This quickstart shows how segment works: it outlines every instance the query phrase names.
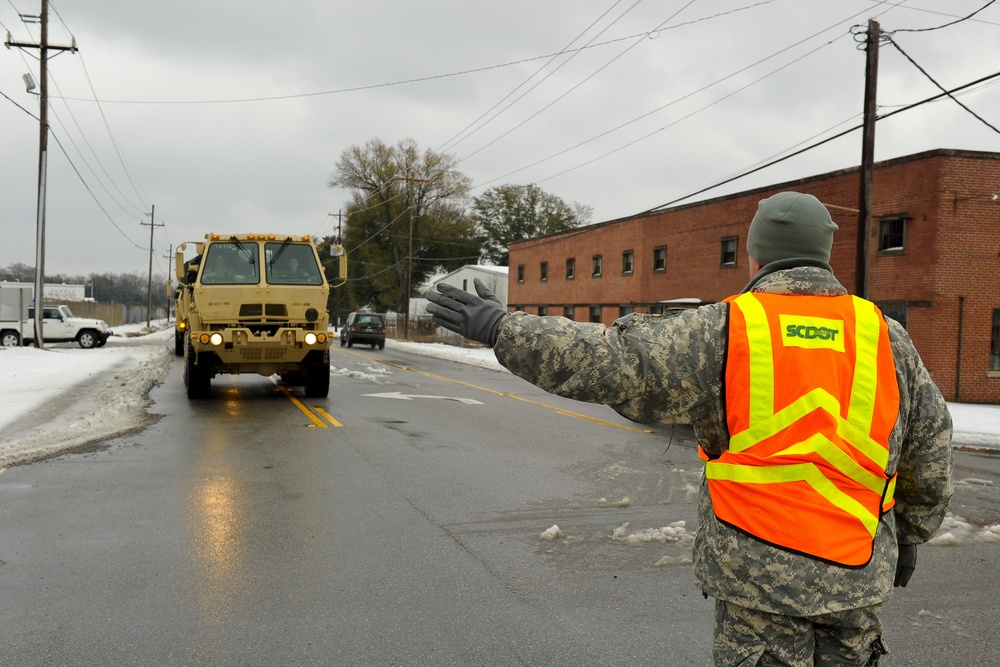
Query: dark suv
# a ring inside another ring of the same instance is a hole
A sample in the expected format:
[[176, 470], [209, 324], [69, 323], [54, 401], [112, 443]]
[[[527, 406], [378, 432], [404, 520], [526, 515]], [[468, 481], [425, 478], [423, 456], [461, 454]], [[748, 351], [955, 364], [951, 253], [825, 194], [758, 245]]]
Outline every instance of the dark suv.
[[384, 349], [385, 343], [385, 323], [383, 314], [364, 312], [351, 312], [340, 331], [340, 342], [341, 346], [353, 347], [354, 343], [363, 344], [369, 344], [374, 348]]

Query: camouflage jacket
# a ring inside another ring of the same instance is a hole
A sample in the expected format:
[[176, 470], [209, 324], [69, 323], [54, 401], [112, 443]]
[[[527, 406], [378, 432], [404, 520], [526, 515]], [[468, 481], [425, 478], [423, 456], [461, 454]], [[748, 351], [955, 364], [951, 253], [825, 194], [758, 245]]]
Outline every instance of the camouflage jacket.
[[[863, 568], [845, 568], [769, 546], [716, 520], [703, 476], [699, 499], [699, 523], [694, 546], [694, 567], [700, 587], [708, 595], [754, 609], [795, 616], [829, 613], [885, 602], [892, 588], [898, 543], [917, 544], [929, 540], [943, 520], [952, 491], [951, 418], [945, 402], [901, 324], [888, 320], [900, 397], [899, 418], [890, 438], [889, 474], [898, 472], [895, 508], [880, 519], [872, 561]], [[609, 406], [631, 421], [693, 424], [700, 445], [713, 459], [728, 447], [729, 437], [723, 408], [722, 387], [727, 336], [727, 304], [719, 303], [659, 315], [633, 314], [609, 326], [515, 313], [501, 320], [494, 352], [499, 362], [513, 373], [556, 395]], [[815, 267], [797, 267], [759, 275], [746, 290], [792, 294], [840, 295], [848, 293], [829, 271]]]

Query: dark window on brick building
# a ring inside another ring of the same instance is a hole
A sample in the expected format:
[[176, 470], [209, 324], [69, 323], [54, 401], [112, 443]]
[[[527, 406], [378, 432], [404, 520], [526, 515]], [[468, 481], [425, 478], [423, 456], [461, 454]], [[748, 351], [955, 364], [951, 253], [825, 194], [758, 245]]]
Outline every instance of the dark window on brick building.
[[517, 270], [517, 283], [524, 283], [525, 275], [525, 269], [524, 265], [518, 265]]
[[908, 328], [908, 307], [906, 303], [877, 302], [876, 304], [885, 316], [893, 319], [900, 323], [904, 328]]
[[602, 273], [602, 255], [595, 255], [592, 259], [592, 277], [601, 277]]
[[571, 305], [566, 305], [563, 309], [564, 318], [565, 317], [571, 320], [575, 319], [575, 306]]
[[540, 282], [546, 282], [548, 278], [548, 262], [540, 262]]
[[990, 370], [1000, 370], [1000, 309], [993, 309], [993, 315], [991, 345], [991, 351]]
[[649, 314], [655, 314], [659, 315], [664, 313], [664, 305], [652, 305], [649, 309]]
[[661, 246], [653, 249], [653, 260], [652, 264], [654, 273], [661, 273], [665, 272], [666, 266], [666, 253], [667, 249], [666, 246]]
[[720, 265], [724, 267], [736, 267], [737, 251], [737, 237], [727, 237], [722, 239], [721, 244], [721, 256]]
[[634, 267], [634, 251], [630, 250], [622, 252], [622, 275], [632, 275]]
[[881, 254], [899, 254], [905, 251], [906, 238], [907, 218], [902, 216], [894, 216], [879, 219], [879, 228], [878, 251]]
[[592, 305], [589, 309], [589, 321], [593, 323], [601, 323], [601, 306], [597, 305]]
[[547, 306], [538, 306], [537, 313], [540, 316], [546, 316], [547, 314]]
[[575, 278], [575, 258], [568, 258], [566, 261], [566, 279], [571, 280]]
[[630, 305], [620, 305], [619, 308], [619, 312], [618, 317], [620, 318], [633, 312], [634, 308]]

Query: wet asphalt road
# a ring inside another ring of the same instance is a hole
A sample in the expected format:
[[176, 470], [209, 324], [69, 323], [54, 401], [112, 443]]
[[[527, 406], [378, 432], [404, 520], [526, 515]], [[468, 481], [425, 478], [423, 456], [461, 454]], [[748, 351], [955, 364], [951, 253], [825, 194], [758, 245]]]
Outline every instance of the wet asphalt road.
[[[510, 376], [392, 350], [334, 349], [330, 398], [310, 401], [254, 375], [216, 379], [211, 400], [191, 402], [184, 397], [179, 361], [152, 395], [157, 422], [149, 428], [78, 453], [5, 470], [0, 484], [0, 665], [709, 665], [712, 607], [695, 588], [687, 543], [626, 544], [609, 536], [627, 521], [629, 533], [686, 520], [689, 533], [695, 528], [692, 498], [701, 472], [688, 430], [682, 428], [645, 430], [601, 408], [555, 399]], [[891, 665], [999, 664], [1000, 652], [989, 638], [997, 616], [997, 544], [973, 541], [953, 547], [923, 547], [914, 581], [896, 594], [885, 612]], [[1000, 523], [998, 459], [960, 452], [955, 512], [985, 526]], [[542, 541], [539, 534], [557, 523], [564, 534], [559, 540]], [[398, 392], [412, 400], [381, 396]]]

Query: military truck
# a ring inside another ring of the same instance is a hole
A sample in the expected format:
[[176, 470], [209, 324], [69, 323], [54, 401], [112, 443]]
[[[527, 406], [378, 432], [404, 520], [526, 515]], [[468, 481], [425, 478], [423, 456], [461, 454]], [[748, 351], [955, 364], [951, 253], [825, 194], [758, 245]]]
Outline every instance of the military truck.
[[[329, 392], [330, 373], [329, 350], [332, 339], [328, 326], [327, 298], [332, 285], [325, 274], [317, 245], [311, 237], [264, 234], [206, 235], [204, 241], [183, 243], [175, 254], [176, 284], [172, 290], [176, 308], [175, 354], [185, 357], [184, 381], [189, 399], [208, 398], [211, 394], [211, 380], [218, 374], [256, 373], [264, 376], [279, 375], [284, 384], [303, 385], [306, 397], [326, 397]], [[346, 282], [347, 260], [342, 247], [334, 245], [329, 249], [337, 267], [334, 288]], [[185, 258], [193, 248], [194, 257]]]

